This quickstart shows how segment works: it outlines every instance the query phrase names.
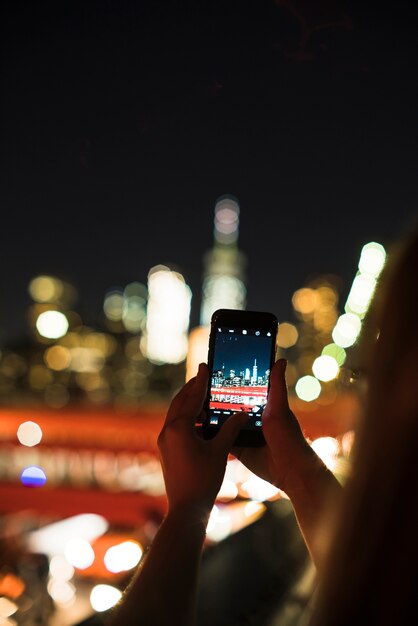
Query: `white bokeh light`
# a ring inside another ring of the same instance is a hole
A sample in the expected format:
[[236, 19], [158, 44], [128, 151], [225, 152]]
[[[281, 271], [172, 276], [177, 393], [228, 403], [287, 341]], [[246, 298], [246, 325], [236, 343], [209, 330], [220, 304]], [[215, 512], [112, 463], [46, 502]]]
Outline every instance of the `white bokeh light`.
[[67, 333], [69, 326], [68, 320], [64, 314], [58, 311], [52, 310], [48, 310], [39, 315], [36, 321], [36, 328], [41, 336], [50, 339], [57, 339], [63, 336]]
[[273, 498], [279, 494], [279, 490], [269, 482], [264, 480], [253, 474], [246, 481], [241, 484], [242, 489], [247, 493], [248, 497], [252, 500], [260, 502]]
[[308, 375], [300, 378], [297, 382], [295, 386], [295, 391], [297, 395], [300, 399], [305, 401], [310, 402], [316, 399], [320, 395], [321, 391], [321, 386], [319, 381], [313, 376]]
[[157, 266], [150, 270], [148, 280], [149, 297], [147, 310], [146, 339], [141, 345], [150, 361], [158, 364], [167, 363], [180, 363], [186, 358], [188, 345], [188, 333], [190, 317], [191, 299], [192, 294], [182, 275], [163, 266]]
[[376, 281], [374, 277], [362, 274], [358, 274], [354, 280], [347, 299], [347, 305], [353, 313], [364, 314], [367, 310], [376, 286]]
[[322, 355], [316, 358], [312, 366], [312, 371], [316, 378], [322, 381], [326, 382], [336, 378], [339, 372], [339, 366], [335, 358], [331, 356], [326, 355]]
[[95, 558], [95, 554], [93, 549], [89, 542], [84, 539], [76, 537], [69, 540], [66, 544], [64, 549], [64, 553], [67, 560], [71, 565], [78, 569], [84, 570], [91, 566]]
[[111, 547], [105, 552], [104, 561], [107, 570], [113, 573], [118, 573], [123, 571], [127, 571], [135, 567], [139, 562], [143, 553], [141, 546], [137, 542], [131, 541], [127, 541]]
[[99, 584], [94, 587], [91, 592], [90, 597], [90, 602], [93, 609], [97, 612], [102, 612], [107, 610], [114, 606], [118, 602], [122, 596], [122, 594], [120, 590], [113, 586], [104, 584]]
[[385, 263], [386, 257], [386, 252], [383, 246], [375, 242], [371, 242], [363, 246], [361, 253], [359, 264], [359, 269], [362, 274], [367, 274], [376, 277], [379, 275]]
[[25, 446], [30, 447], [36, 446], [42, 439], [42, 435], [43, 435], [41, 427], [36, 423], [31, 421], [28, 421], [21, 424], [18, 428], [17, 433], [17, 437], [20, 443]]
[[338, 318], [337, 323], [332, 333], [332, 337], [336, 345], [345, 348], [354, 344], [361, 330], [361, 321], [359, 317], [353, 313], [345, 313]]
[[0, 597], [0, 624], [2, 625], [8, 626], [12, 624], [17, 624], [17, 622], [5, 619], [17, 612], [19, 607], [16, 604], [6, 597], [2, 596], [4, 597]]
[[65, 581], [69, 581], [74, 575], [74, 568], [67, 560], [63, 555], [58, 554], [52, 557], [50, 561], [49, 568], [50, 576], [56, 580]]
[[51, 579], [48, 583], [47, 588], [49, 594], [56, 604], [64, 606], [70, 605], [74, 602], [76, 593], [74, 585], [67, 581]]
[[311, 444], [311, 446], [317, 454], [331, 471], [334, 471], [336, 468], [339, 451], [339, 443], [335, 438], [331, 437], [321, 437], [314, 440]]
[[106, 532], [109, 526], [108, 522], [101, 516], [90, 513], [76, 515], [56, 522], [48, 524], [37, 530], [30, 532], [28, 536], [28, 545], [33, 552], [43, 553], [52, 557], [57, 554], [64, 554], [64, 549], [68, 541], [75, 537], [84, 539], [87, 542], [91, 542]]

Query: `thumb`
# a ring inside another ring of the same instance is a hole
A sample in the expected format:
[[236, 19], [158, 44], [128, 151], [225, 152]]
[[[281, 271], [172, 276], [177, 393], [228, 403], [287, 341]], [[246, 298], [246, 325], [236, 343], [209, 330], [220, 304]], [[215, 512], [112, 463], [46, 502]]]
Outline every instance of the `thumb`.
[[239, 412], [233, 414], [223, 425], [215, 439], [216, 445], [218, 447], [225, 452], [229, 452], [233, 445], [242, 427], [248, 422], [249, 418], [248, 414], [244, 412]]

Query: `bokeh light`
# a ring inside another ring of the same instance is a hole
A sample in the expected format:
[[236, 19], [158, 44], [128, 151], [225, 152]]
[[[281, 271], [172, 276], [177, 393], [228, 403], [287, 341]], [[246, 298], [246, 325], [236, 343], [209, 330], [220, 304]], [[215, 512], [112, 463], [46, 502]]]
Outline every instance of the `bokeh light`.
[[103, 353], [96, 348], [92, 348], [82, 346], [78, 347], [70, 348], [71, 364], [71, 369], [76, 372], [85, 373], [94, 373], [99, 371], [103, 368], [105, 360]]
[[339, 317], [336, 325], [332, 333], [332, 337], [336, 345], [345, 348], [354, 344], [361, 330], [361, 321], [359, 317], [352, 313], [345, 313]]
[[71, 606], [75, 600], [76, 591], [74, 585], [67, 581], [52, 579], [48, 581], [47, 589], [49, 594], [56, 604], [66, 607]]
[[40, 443], [43, 434], [40, 426], [36, 423], [32, 421], [26, 421], [19, 426], [17, 432], [17, 437], [20, 443], [25, 446], [30, 447], [35, 446]]
[[209, 540], [218, 542], [221, 541], [228, 536], [231, 532], [232, 521], [227, 509], [225, 508], [221, 508], [215, 505], [212, 509], [206, 531], [206, 535]]
[[322, 355], [330, 356], [334, 358], [339, 366], [341, 367], [344, 363], [346, 359], [346, 352], [343, 347], [338, 346], [334, 343], [325, 345], [322, 351]]
[[315, 377], [320, 380], [326, 382], [336, 378], [339, 372], [339, 366], [335, 358], [331, 356], [327, 355], [322, 355], [316, 358], [312, 366], [312, 370]]
[[50, 576], [57, 580], [68, 582], [73, 577], [75, 572], [74, 568], [63, 555], [57, 554], [52, 557], [50, 561], [49, 568]]
[[339, 452], [339, 444], [336, 438], [330, 437], [321, 437], [314, 440], [311, 444], [311, 446], [319, 457], [320, 457], [327, 467], [332, 471], [336, 469]]
[[238, 239], [239, 215], [240, 209], [237, 201], [230, 197], [223, 197], [218, 200], [215, 206], [214, 231], [214, 237], [217, 242], [228, 245], [233, 244]]
[[41, 312], [36, 321], [36, 327], [40, 335], [48, 339], [57, 339], [65, 335], [69, 327], [68, 321], [65, 315], [59, 311], [51, 310]]
[[234, 500], [238, 495], [238, 489], [236, 483], [228, 478], [224, 477], [221, 487], [217, 495], [217, 500], [227, 501]]
[[355, 432], [354, 430], [350, 430], [346, 432], [345, 432], [341, 439], [341, 447], [343, 452], [346, 457], [350, 456], [355, 439]]
[[24, 486], [29, 487], [41, 487], [45, 485], [47, 479], [45, 473], [41, 467], [35, 466], [28, 466], [22, 471], [21, 476], [21, 481]]
[[107, 610], [114, 606], [121, 599], [122, 595], [121, 591], [115, 587], [110, 585], [100, 584], [93, 587], [90, 596], [90, 602], [93, 609], [97, 612], [102, 612]]
[[149, 360], [156, 364], [171, 363], [180, 363], [186, 358], [188, 345], [188, 332], [191, 302], [191, 290], [186, 284], [182, 275], [177, 272], [171, 271], [163, 266], [156, 266], [150, 270], [148, 282], [149, 299], [148, 304], [146, 330], [146, 339], [141, 344]]
[[43, 553], [52, 557], [58, 554], [63, 554], [65, 547], [69, 541], [74, 538], [81, 538], [88, 542], [92, 541], [106, 532], [109, 526], [105, 518], [96, 514], [87, 513], [73, 516], [64, 519], [44, 526], [30, 533], [28, 541], [30, 547], [33, 552]]
[[44, 355], [44, 360], [47, 366], [51, 369], [55, 371], [61, 371], [68, 368], [71, 362], [71, 355], [68, 349], [62, 346], [58, 345], [54, 345], [47, 349]]
[[139, 543], [134, 541], [127, 541], [111, 547], [105, 552], [104, 561], [106, 567], [109, 572], [116, 573], [129, 570], [135, 567], [139, 562], [143, 554], [143, 550]]
[[18, 606], [8, 598], [3, 596], [4, 597], [0, 597], [0, 625], [12, 623], [5, 619], [15, 614], [18, 610]]
[[300, 313], [304, 315], [312, 314], [318, 303], [319, 298], [317, 293], [315, 289], [309, 288], [301, 288], [294, 293], [292, 299], [292, 303], [295, 310]]
[[59, 299], [63, 292], [63, 285], [61, 281], [50, 276], [42, 275], [31, 280], [29, 287], [29, 293], [34, 301], [41, 303], [53, 302]]
[[109, 320], [114, 321], [118, 321], [122, 320], [124, 305], [124, 298], [123, 291], [119, 289], [113, 290], [107, 293], [104, 300], [103, 309], [106, 316]]
[[298, 337], [298, 332], [296, 327], [292, 323], [284, 322], [279, 324], [278, 330], [277, 341], [277, 345], [282, 348], [285, 349], [289, 348], [297, 343]]
[[241, 484], [241, 490], [252, 500], [260, 502], [271, 499], [275, 497], [279, 494], [279, 489], [278, 489], [270, 483], [260, 478], [253, 473], [248, 479]]
[[147, 290], [145, 286], [137, 282], [128, 284], [124, 291], [124, 298], [122, 316], [122, 321], [127, 331], [133, 333], [138, 333], [145, 328], [146, 316]]
[[78, 569], [83, 570], [91, 566], [95, 558], [94, 550], [88, 541], [79, 537], [75, 537], [66, 542], [64, 549], [64, 553], [67, 560], [71, 565]]
[[355, 278], [348, 296], [346, 306], [349, 307], [350, 311], [359, 314], [365, 314], [372, 298], [376, 285], [376, 281], [374, 277], [362, 274], [358, 274]]
[[381, 244], [375, 242], [371, 242], [363, 246], [361, 253], [359, 264], [359, 269], [362, 274], [368, 274], [375, 278], [379, 275], [385, 263], [386, 257], [386, 252], [384, 248]]
[[297, 395], [300, 399], [305, 401], [310, 402], [316, 399], [320, 395], [321, 391], [321, 386], [319, 380], [312, 375], [307, 375], [300, 378], [297, 382], [295, 386], [295, 391]]
[[196, 375], [200, 363], [207, 362], [208, 348], [208, 344], [210, 331], [209, 327], [199, 326], [193, 329], [192, 329], [189, 335], [189, 341], [186, 364], [186, 381]]

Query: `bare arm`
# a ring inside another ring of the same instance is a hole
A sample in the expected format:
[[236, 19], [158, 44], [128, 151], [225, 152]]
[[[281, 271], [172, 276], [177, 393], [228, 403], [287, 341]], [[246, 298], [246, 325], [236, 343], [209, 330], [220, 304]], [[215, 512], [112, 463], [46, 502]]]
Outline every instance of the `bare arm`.
[[253, 472], [283, 490], [289, 497], [294, 508], [296, 517], [303, 536], [315, 565], [320, 569], [323, 558], [323, 543], [319, 532], [325, 507], [330, 499], [338, 500], [341, 488], [337, 480], [310, 446], [304, 437], [296, 417], [289, 408], [285, 378], [286, 360], [280, 359], [273, 367], [270, 380], [271, 385], [268, 403], [263, 415], [263, 431], [267, 444], [261, 448], [248, 448], [232, 449], [233, 453]]
[[293, 506], [298, 524], [312, 559], [318, 570], [322, 570], [322, 564], [328, 547], [324, 541], [325, 534], [323, 530], [326, 525], [324, 521], [328, 505], [331, 501], [333, 507], [338, 506], [342, 488], [333, 474], [310, 447], [311, 457], [307, 451], [306, 466], [298, 473], [288, 479], [284, 490], [289, 497]]
[[208, 512], [191, 507], [184, 506], [170, 511], [161, 526], [146, 558], [136, 575], [111, 621], [110, 625], [136, 626], [142, 624], [149, 626], [191, 626], [194, 622], [195, 601], [200, 557], [205, 536]]
[[198, 375], [183, 387], [170, 406], [163, 429], [158, 439], [169, 506], [168, 513], [155, 538], [149, 552], [121, 602], [112, 616], [108, 626], [191, 626], [194, 622], [195, 603], [199, 564], [209, 516], [224, 476], [229, 451], [242, 425], [248, 420], [248, 416], [236, 414], [228, 420], [214, 439], [205, 442], [195, 433], [195, 420], [201, 411], [206, 393], [208, 374], [206, 366], [200, 366]]

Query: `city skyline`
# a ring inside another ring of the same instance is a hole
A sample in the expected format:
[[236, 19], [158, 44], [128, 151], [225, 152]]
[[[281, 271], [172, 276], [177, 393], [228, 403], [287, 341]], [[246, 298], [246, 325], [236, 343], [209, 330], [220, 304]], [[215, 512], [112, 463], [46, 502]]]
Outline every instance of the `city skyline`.
[[[221, 194], [234, 194], [240, 202], [239, 248], [246, 256], [247, 309], [274, 311], [281, 320], [291, 316], [291, 294], [315, 273], [340, 275], [343, 300], [362, 245], [374, 239], [386, 246], [407, 232], [416, 214], [417, 178], [417, 149], [414, 134], [416, 112], [415, 53], [417, 39], [411, 27], [414, 3], [398, 3], [388, 14], [382, 7], [373, 13], [373, 29], [367, 3], [344, 3], [354, 27], [349, 31], [329, 26], [315, 31], [303, 58], [296, 55], [301, 24], [283, 3], [202, 3], [197, 10], [192, 3], [118, 3], [73, 3], [70, 16], [64, 4], [47, 13], [43, 3], [8, 3], [4, 20], [6, 36], [2, 72], [4, 91], [2, 153], [2, 205], [5, 216], [2, 252], [10, 267], [2, 276], [3, 299], [0, 314], [3, 344], [24, 334], [28, 284], [35, 275], [50, 274], [74, 284], [80, 295], [77, 306], [85, 324], [96, 326], [105, 290], [135, 281], [146, 282], [148, 269], [160, 263], [175, 263], [193, 290], [192, 325], [198, 325], [204, 256], [213, 243], [213, 204]], [[327, 20], [313, 4], [300, 9], [321, 22]]]
[[243, 384], [246, 386], [256, 386], [268, 384], [269, 369], [265, 370], [266, 371], [259, 370], [256, 358], [254, 358], [254, 362], [251, 367], [247, 367], [243, 370], [237, 370], [233, 368], [227, 369], [224, 367], [213, 371], [212, 378], [212, 386], [240, 386]]

